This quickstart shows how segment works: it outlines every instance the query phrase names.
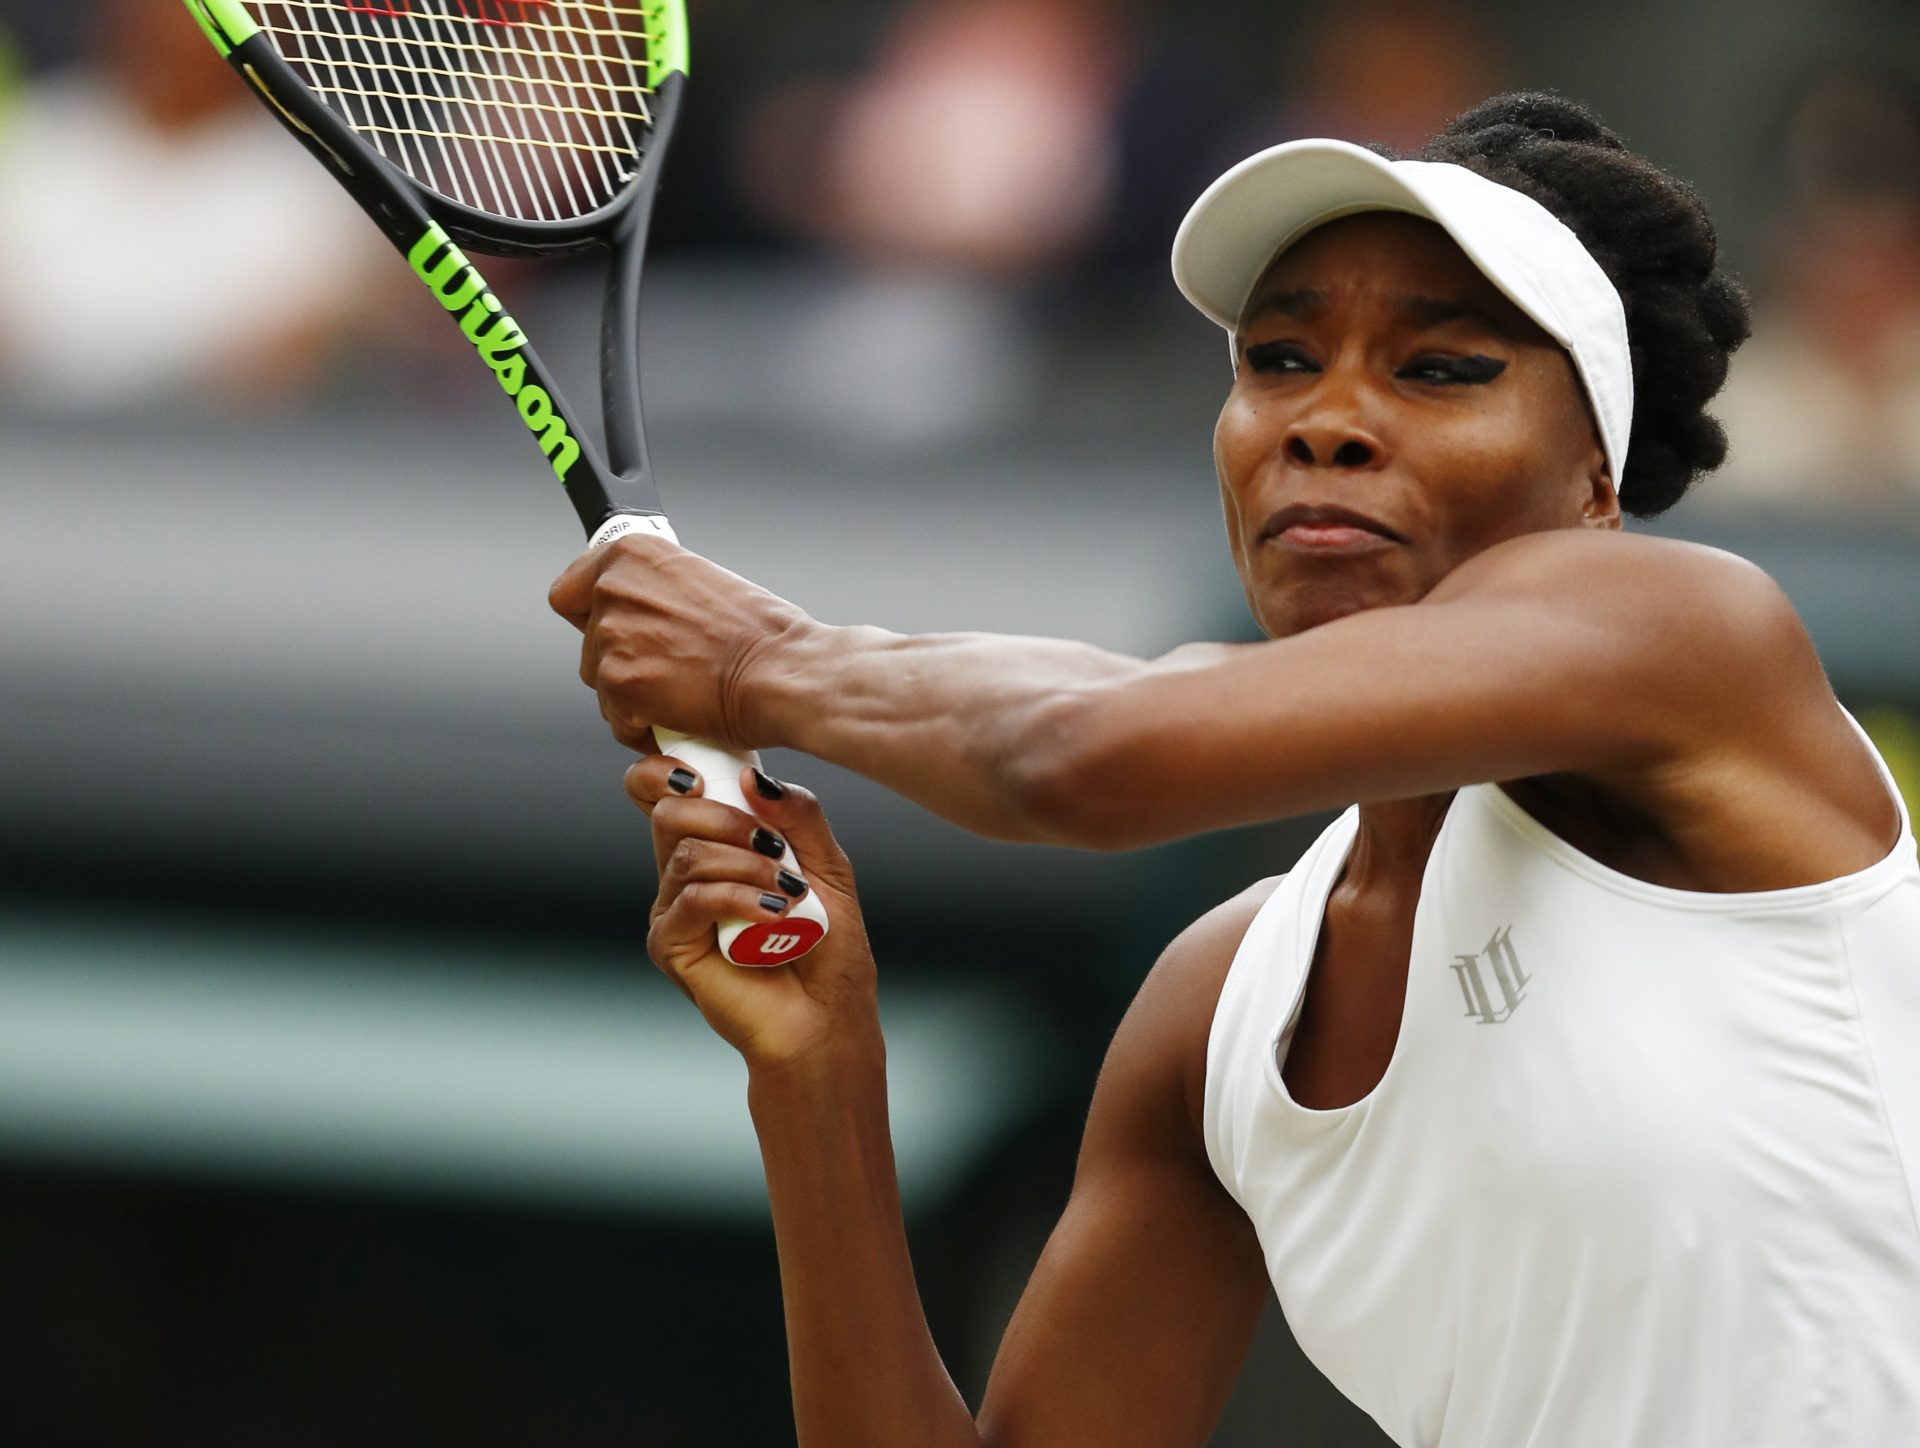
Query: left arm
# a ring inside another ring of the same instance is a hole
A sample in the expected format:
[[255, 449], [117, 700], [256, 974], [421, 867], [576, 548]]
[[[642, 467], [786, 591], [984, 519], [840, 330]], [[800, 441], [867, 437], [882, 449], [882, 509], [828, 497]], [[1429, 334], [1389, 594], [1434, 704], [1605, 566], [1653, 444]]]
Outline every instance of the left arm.
[[1817, 654], [1784, 594], [1761, 570], [1732, 555], [1688, 544], [1571, 530], [1513, 540], [1462, 565], [1420, 603], [1356, 613], [1284, 641], [1179, 651], [1121, 682], [1083, 687], [1066, 696], [1076, 748], [1052, 786], [1078, 833], [1108, 847], [1136, 847], [1201, 832], [1362, 803], [1429, 795], [1477, 783], [1572, 773], [1609, 785], [1624, 799], [1645, 798], [1650, 781], [1718, 755], [1727, 760], [1760, 758], [1818, 702], [1832, 707]]
[[[980, 635], [901, 637], [876, 630], [828, 628], [702, 561], [639, 543], [628, 570], [584, 560], [556, 587], [555, 606], [591, 599], [584, 676], [601, 690], [604, 712], [637, 740], [643, 720], [695, 731], [719, 729], [730, 742], [793, 747], [860, 772], [967, 828], [1005, 838], [1119, 850], [1350, 803], [1418, 796], [1468, 784], [1563, 772], [1625, 781], [1710, 752], [1756, 748], [1824, 693], [1819, 662], [1787, 600], [1761, 571], [1729, 554], [1671, 541], [1569, 529], [1511, 540], [1465, 563], [1420, 603], [1361, 612], [1286, 639], [1250, 645], [1197, 645], [1146, 663], [1076, 644]], [[663, 561], [674, 609], [636, 602]]]

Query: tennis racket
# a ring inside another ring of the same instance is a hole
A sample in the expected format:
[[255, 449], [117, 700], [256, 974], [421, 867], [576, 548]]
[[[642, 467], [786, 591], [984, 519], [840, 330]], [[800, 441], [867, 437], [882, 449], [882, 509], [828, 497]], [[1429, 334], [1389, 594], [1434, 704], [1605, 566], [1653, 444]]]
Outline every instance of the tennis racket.
[[[637, 325], [646, 238], [662, 163], [686, 84], [688, 45], [683, 0], [185, 0], [213, 44], [285, 125], [349, 192], [405, 258], [494, 379], [572, 501], [593, 546], [639, 531], [675, 540], [649, 466], [640, 406]], [[543, 256], [599, 247], [611, 252], [601, 348], [605, 452], [600, 451], [515, 320], [466, 255]], [[809, 893], [777, 919], [723, 926], [721, 948], [736, 965], [780, 965], [804, 956], [825, 936], [828, 921], [816, 893]], [[753, 758], [657, 730], [660, 746], [702, 774], [708, 797], [748, 809], [737, 780]], [[785, 869], [800, 873], [789, 847]]]

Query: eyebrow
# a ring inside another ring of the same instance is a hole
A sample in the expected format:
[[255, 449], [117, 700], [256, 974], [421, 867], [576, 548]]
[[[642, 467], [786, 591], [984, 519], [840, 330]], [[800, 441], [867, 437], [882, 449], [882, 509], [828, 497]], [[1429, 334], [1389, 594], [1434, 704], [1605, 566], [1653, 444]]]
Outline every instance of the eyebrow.
[[1433, 327], [1456, 321], [1466, 320], [1500, 336], [1512, 336], [1514, 328], [1487, 308], [1462, 298], [1434, 298], [1411, 295], [1395, 298], [1394, 309], [1416, 326]]
[[1285, 315], [1303, 319], [1308, 319], [1325, 311], [1330, 303], [1325, 291], [1309, 288], [1301, 288], [1274, 294], [1266, 298], [1244, 318], [1243, 325], [1270, 315]]
[[[1413, 295], [1394, 298], [1393, 309], [1412, 325], [1423, 328], [1435, 327], [1456, 321], [1468, 321], [1500, 336], [1513, 337], [1515, 328], [1489, 309], [1464, 298], [1439, 298]], [[1277, 293], [1264, 299], [1248, 313], [1241, 323], [1242, 328], [1265, 317], [1279, 315], [1308, 320], [1325, 312], [1331, 303], [1327, 293], [1315, 288], [1300, 288]]]

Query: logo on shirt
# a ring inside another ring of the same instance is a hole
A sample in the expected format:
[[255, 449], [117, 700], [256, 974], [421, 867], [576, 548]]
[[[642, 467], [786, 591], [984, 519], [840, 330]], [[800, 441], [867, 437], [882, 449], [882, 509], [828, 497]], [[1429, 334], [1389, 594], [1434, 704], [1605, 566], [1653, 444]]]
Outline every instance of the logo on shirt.
[[[1479, 954], [1457, 956], [1451, 966], [1460, 984], [1467, 1008], [1465, 1014], [1476, 1019], [1478, 1024], [1498, 1024], [1506, 1021], [1525, 997], [1525, 989], [1531, 980], [1523, 971], [1510, 939], [1511, 926], [1498, 930]], [[1493, 988], [1489, 991], [1489, 977]]]

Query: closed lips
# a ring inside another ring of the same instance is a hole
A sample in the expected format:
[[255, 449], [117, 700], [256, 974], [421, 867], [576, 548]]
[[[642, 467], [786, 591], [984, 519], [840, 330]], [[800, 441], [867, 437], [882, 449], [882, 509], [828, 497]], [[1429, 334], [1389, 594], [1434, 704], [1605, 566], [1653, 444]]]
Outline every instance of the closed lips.
[[1357, 528], [1396, 542], [1405, 542], [1403, 537], [1378, 521], [1351, 510], [1334, 505], [1315, 505], [1295, 504], [1281, 510], [1271, 517], [1260, 535], [1263, 541], [1277, 537], [1294, 526], [1345, 527]]

